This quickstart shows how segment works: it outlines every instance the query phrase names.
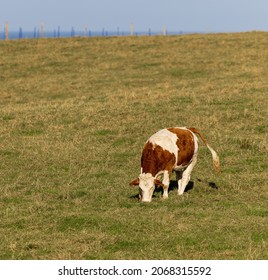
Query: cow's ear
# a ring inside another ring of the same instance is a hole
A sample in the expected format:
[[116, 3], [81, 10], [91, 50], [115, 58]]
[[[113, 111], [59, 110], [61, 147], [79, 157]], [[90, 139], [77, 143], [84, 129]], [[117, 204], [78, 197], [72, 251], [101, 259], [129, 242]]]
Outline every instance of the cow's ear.
[[163, 185], [161, 181], [157, 179], [154, 179], [154, 181], [155, 185], [160, 186], [164, 187], [163, 186]]
[[130, 184], [128, 185], [133, 186], [139, 185], [139, 178], [134, 179], [131, 183], [130, 181]]

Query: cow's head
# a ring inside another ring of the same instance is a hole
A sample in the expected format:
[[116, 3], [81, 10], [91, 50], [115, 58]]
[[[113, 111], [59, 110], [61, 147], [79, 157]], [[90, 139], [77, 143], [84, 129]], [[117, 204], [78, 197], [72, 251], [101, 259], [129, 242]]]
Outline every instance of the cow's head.
[[130, 185], [139, 185], [140, 191], [140, 200], [143, 202], [151, 202], [154, 190], [155, 190], [155, 185], [162, 185], [162, 183], [154, 177], [153, 177], [151, 173], [143, 173], [139, 175], [139, 177], [131, 182]]

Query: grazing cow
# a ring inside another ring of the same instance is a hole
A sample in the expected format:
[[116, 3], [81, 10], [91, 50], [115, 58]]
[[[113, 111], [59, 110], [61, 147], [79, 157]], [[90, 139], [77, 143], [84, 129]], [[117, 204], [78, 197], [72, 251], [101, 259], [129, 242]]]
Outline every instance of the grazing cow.
[[198, 129], [194, 128], [176, 127], [163, 129], [154, 134], [149, 138], [144, 147], [141, 158], [141, 172], [138, 178], [132, 181], [129, 185], [139, 185], [140, 191], [140, 199], [144, 202], [151, 202], [153, 193], [156, 185], [161, 185], [163, 188], [163, 198], [168, 198], [168, 189], [172, 172], [175, 171], [178, 184], [178, 195], [182, 195], [190, 179], [191, 173], [197, 161], [198, 153], [198, 139], [196, 135], [197, 133], [199, 135], [204, 143], [210, 151], [212, 155], [214, 165], [217, 171], [219, 171], [219, 158], [217, 154], [208, 144], [204, 137]]

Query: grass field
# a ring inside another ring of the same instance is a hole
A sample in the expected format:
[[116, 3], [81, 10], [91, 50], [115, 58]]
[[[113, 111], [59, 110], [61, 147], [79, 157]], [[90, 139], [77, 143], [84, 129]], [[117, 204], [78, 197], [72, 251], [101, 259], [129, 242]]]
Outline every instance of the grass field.
[[[268, 127], [268, 33], [252, 32], [239, 34], [221, 34], [156, 37], [83, 38], [0, 41], [0, 208], [0, 259], [268, 259], [268, 171], [267, 143]], [[135, 197], [139, 190], [127, 184], [139, 175], [141, 151], [145, 142], [152, 133], [169, 126], [190, 126], [199, 128], [210, 144], [220, 155], [222, 173], [218, 175], [213, 171], [211, 155], [205, 147], [201, 145], [199, 160], [192, 174], [193, 188], [180, 197], [171, 189], [168, 200], [161, 200], [161, 193], [156, 192], [151, 204], [139, 203]], [[205, 181], [213, 181], [219, 188], [211, 188]]]

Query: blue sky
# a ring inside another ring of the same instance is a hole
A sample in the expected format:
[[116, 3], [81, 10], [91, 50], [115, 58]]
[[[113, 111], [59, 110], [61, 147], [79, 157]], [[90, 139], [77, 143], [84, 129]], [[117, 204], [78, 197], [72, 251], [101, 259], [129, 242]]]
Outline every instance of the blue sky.
[[73, 27], [77, 30], [82, 30], [87, 26], [88, 30], [97, 31], [104, 30], [115, 31], [119, 28], [122, 31], [129, 31], [131, 23], [133, 23], [136, 31], [146, 31], [150, 28], [153, 31], [161, 31], [164, 26], [170, 31], [176, 31], [225, 32], [235, 32], [255, 30], [263, 30], [268, 31], [268, 0], [160, 0], [71, 0], [9, 0], [5, 1], [3, 0], [0, 6], [0, 29], [3, 30], [6, 21], [8, 21], [10, 30], [17, 30], [21, 27], [24, 30], [32, 31], [35, 27], [38, 29], [43, 22], [46, 31], [57, 29], [59, 25], [62, 30], [69, 30]]

